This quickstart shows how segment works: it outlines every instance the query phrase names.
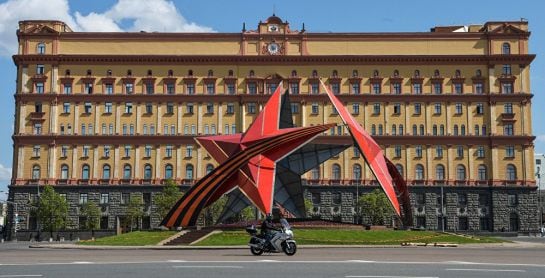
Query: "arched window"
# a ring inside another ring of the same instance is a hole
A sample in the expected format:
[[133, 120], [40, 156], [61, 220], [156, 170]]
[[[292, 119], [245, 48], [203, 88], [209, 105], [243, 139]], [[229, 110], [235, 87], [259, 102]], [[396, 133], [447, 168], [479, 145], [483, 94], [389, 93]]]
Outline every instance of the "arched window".
[[417, 125], [415, 123], [412, 128], [412, 135], [418, 135]]
[[464, 124], [462, 124], [461, 127], [461, 135], [464, 136], [465, 136], [466, 132], [466, 129]]
[[132, 76], [132, 70], [128, 69], [130, 70], [127, 70], [127, 76]]
[[153, 74], [152, 70], [150, 69], [147, 70], [147, 75], [150, 76], [154, 75]]
[[359, 73], [358, 74], [358, 70], [353, 70], [352, 73], [352, 77], [358, 77]]
[[37, 44], [37, 54], [45, 54], [46, 48], [45, 43], [41, 42]]
[[396, 125], [394, 124], [393, 123], [391, 131], [391, 135], [396, 135], [397, 131]]
[[376, 135], [376, 126], [373, 124], [371, 127], [371, 133], [372, 135]]
[[234, 71], [232, 70], [228, 70], [228, 76], [231, 77], [234, 75]]
[[170, 164], [166, 164], [165, 167], [165, 179], [172, 179], [173, 175], [173, 166]]
[[358, 181], [361, 180], [362, 174], [362, 170], [360, 165], [358, 164], [354, 164], [353, 167], [353, 179]]
[[404, 129], [402, 124], [400, 124], [399, 127], [399, 135], [403, 135], [404, 133]]
[[193, 170], [194, 169], [192, 164], [187, 164], [186, 167], [186, 179], [191, 180], [193, 180], [194, 177]]
[[341, 168], [339, 164], [333, 164], [332, 167], [332, 179], [335, 180], [340, 180], [341, 178]]
[[193, 70], [189, 69], [191, 70], [188, 70], [188, 76], [193, 76]]
[[210, 77], [214, 76], [213, 70], [208, 70], [208, 77]]
[[506, 179], [509, 181], [515, 181], [517, 178], [516, 167], [512, 164], [508, 164], [506, 170]]
[[311, 179], [314, 180], [319, 180], [320, 178], [320, 168], [318, 167], [316, 167], [311, 170]]
[[296, 77], [297, 75], [297, 71], [296, 70], [292, 70], [291, 73], [291, 77]]
[[507, 54], [511, 54], [511, 51], [510, 44], [506, 42], [504, 44], [503, 42], [502, 49], [502, 54], [507, 55]]
[[404, 169], [402, 165], [401, 164], [397, 164], [395, 165], [397, 170], [401, 176], [404, 176]]
[[66, 69], [65, 72], [65, 76], [67, 76], [67, 77], [71, 75], [71, 70], [70, 69]]
[[453, 134], [453, 135], [457, 136], [459, 134], [458, 125], [454, 125]]
[[373, 73], [373, 77], [379, 77], [379, 71], [378, 70], [374, 70]]
[[482, 75], [482, 71], [479, 69], [476, 70], [476, 75], [477, 77], [481, 77]]
[[396, 68], [396, 70], [394, 70], [393, 75], [395, 77], [399, 77], [399, 72]]
[[90, 173], [90, 169], [89, 165], [85, 164], [82, 167], [82, 174], [81, 178], [84, 180], [88, 180], [89, 178]]
[[41, 177], [41, 173], [40, 166], [38, 165], [34, 165], [32, 169], [32, 179], [37, 180], [35, 179], [39, 179]]
[[422, 135], [422, 137], [425, 133], [424, 129], [424, 125], [420, 125], [420, 135]]
[[433, 135], [436, 136], [437, 134], [438, 128], [437, 130], [437, 125], [434, 124], [432, 128]]
[[445, 179], [445, 169], [443, 165], [439, 164], [436, 167], [436, 180], [440, 180], [441, 181]]
[[318, 77], [318, 73], [317, 70], [313, 70], [312, 73], [312, 77], [314, 78]]
[[173, 70], [171, 69], [169, 69], [167, 75], [170, 77], [174, 76], [173, 75]]
[[445, 134], [445, 130], [444, 125], [440, 125], [440, 135], [444, 135]]
[[144, 167], [144, 179], [147, 179], [148, 180], [152, 178], [152, 166], [150, 164], [146, 164]]
[[383, 128], [382, 124], [379, 124], [378, 127], [378, 135], [383, 135]]
[[481, 164], [478, 168], [478, 180], [482, 180], [481, 181], [487, 180], [487, 169], [485, 165]]
[[415, 180], [424, 180], [424, 168], [421, 164], [417, 164], [415, 168]]
[[68, 179], [69, 175], [69, 169], [68, 165], [64, 164], [61, 167], [61, 179], [65, 180]]
[[475, 134], [474, 135], [478, 136], [480, 131], [479, 125], [477, 123], [475, 126]]
[[103, 164], [102, 174], [102, 178], [105, 179], [110, 179], [110, 165], [106, 164], [104, 166]]
[[250, 70], [249, 73], [249, 77], [254, 77], [255, 75], [255, 71], [254, 70]]
[[123, 179], [130, 179], [132, 175], [132, 169], [130, 165], [129, 164], [125, 164], [123, 168]]
[[466, 179], [466, 170], [464, 165], [459, 164], [456, 168], [456, 180], [461, 181], [467, 180]]
[[459, 78], [460, 76], [461, 78], [461, 72], [458, 68], [456, 71], [455, 69], [455, 77]]
[[333, 70], [332, 73], [332, 77], [338, 77], [338, 71], [337, 70]]
[[440, 77], [440, 72], [437, 68], [435, 71], [434, 69], [434, 77]]
[[208, 174], [214, 170], [214, 166], [211, 164], [207, 164], [206, 169], [206, 174]]
[[416, 77], [416, 78], [420, 77], [420, 71], [419, 70], [415, 70], [414, 73], [414, 77]]

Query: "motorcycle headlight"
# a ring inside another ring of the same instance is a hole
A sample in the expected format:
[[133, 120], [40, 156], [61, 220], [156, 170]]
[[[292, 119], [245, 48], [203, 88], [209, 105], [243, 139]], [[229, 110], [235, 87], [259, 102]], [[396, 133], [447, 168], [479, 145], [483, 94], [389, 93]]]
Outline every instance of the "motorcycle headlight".
[[286, 233], [290, 238], [293, 238], [294, 235], [292, 231], [290, 230], [286, 230], [285, 234]]

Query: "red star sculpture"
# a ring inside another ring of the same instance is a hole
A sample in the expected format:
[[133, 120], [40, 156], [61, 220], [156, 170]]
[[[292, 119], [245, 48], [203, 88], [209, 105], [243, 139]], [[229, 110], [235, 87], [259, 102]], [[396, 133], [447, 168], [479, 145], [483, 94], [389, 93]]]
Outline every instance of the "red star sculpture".
[[281, 99], [283, 88], [279, 86], [255, 120], [245, 133], [241, 134], [217, 136], [200, 137], [196, 139], [220, 165], [194, 185], [175, 205], [161, 224], [167, 227], [180, 226], [194, 226], [201, 210], [215, 201], [222, 195], [238, 186], [253, 204], [264, 213], [271, 213], [273, 202], [276, 163], [283, 158], [304, 145], [323, 132], [331, 128], [334, 124], [297, 128], [279, 128]]

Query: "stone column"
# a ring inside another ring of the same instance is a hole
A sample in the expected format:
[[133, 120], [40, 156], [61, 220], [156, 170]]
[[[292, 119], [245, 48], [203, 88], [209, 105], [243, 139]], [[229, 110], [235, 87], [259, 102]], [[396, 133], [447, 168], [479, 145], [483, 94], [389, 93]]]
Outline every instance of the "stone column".
[[201, 172], [203, 167], [202, 166], [203, 157], [202, 156], [202, 152], [201, 148], [197, 145], [196, 147], [197, 155], [197, 161], [195, 170], [195, 174], [194, 179], [199, 179], [203, 176]]
[[22, 69], [21, 86], [20, 93], [28, 93], [28, 87], [27, 85], [29, 77], [28, 76], [28, 66], [23, 64]]
[[491, 158], [492, 164], [492, 180], [498, 180], [499, 178], [498, 160], [499, 162], [498, 155], [498, 147], [497, 145], [493, 145], [491, 146], [492, 152], [492, 160]]
[[414, 178], [414, 176], [412, 172], [412, 164], [410, 152], [411, 145], [405, 145], [405, 153], [406, 165], [406, 169], [405, 178], [413, 180]]
[[202, 134], [203, 132], [202, 114], [202, 103], [198, 102], [200, 103], [197, 103], [197, 115], [198, 113], [197, 122], [197, 134]]
[[218, 104], [217, 122], [217, 126], [216, 130], [217, 134], [221, 134], [222, 133], [223, 125], [223, 106], [221, 102], [219, 103]]
[[430, 181], [432, 178], [432, 174], [430, 173], [433, 173], [432, 168], [432, 145], [428, 144], [427, 146], [426, 144], [426, 180]]
[[161, 125], [162, 125], [161, 104], [162, 103], [158, 103], [157, 106], [157, 119], [156, 121], [157, 125], [156, 130], [158, 135], [162, 134], [163, 128]]
[[[424, 112], [425, 122], [428, 132], [430, 131], [428, 129], [432, 126], [431, 121], [432, 110], [431, 112], [430, 110], [432, 109], [432, 105], [431, 105], [427, 102], [425, 103], [424, 104]], [[408, 126], [407, 125], [407, 130], [412, 129], [412, 127]]]
[[94, 134], [100, 134], [101, 127], [100, 126], [100, 102], [96, 102], [98, 103], [95, 103], [95, 113], [94, 126], [95, 126], [94, 130]]
[[136, 133], [137, 135], [142, 134], [141, 121], [141, 110], [142, 110], [140, 106], [141, 106], [141, 103], [138, 102], [136, 105], [136, 124], [135, 122], [136, 128]]
[[182, 104], [180, 103], [178, 103], [177, 110], [177, 132], [178, 134], [182, 134], [182, 115], [183, 117]]
[[389, 132], [388, 120], [387, 120], [388, 118], [389, 104], [390, 103], [386, 102], [384, 104], [384, 111], [383, 115], [384, 127], [383, 133], [384, 135], [388, 135], [389, 134], [388, 130]]
[[[411, 117], [409, 109], [410, 104], [409, 102], [405, 102], [405, 114], [404, 133], [405, 135], [410, 128], [410, 117]], [[424, 113], [426, 113], [426, 106], [424, 106]], [[429, 126], [428, 123], [427, 126]]]
[[98, 162], [99, 154], [99, 146], [97, 145], [93, 145], [93, 169], [91, 179], [99, 179], [103, 177], [100, 175], [99, 174], [99, 166]]
[[18, 154], [17, 165], [17, 179], [23, 179], [24, 173], [24, 164], [25, 160], [24, 151], [24, 146], [20, 145], [16, 145]]
[[117, 135], [121, 134], [121, 103], [117, 102], [116, 104], [115, 125], [115, 134]]
[[473, 159], [472, 158], [472, 154], [474, 153], [474, 149], [473, 145], [469, 145], [468, 147], [468, 151], [467, 160], [468, 164], [467, 179], [470, 180], [475, 180], [477, 179], [473, 172], [475, 160]]
[[182, 170], [182, 146], [180, 145], [178, 145], [176, 149], [176, 177], [177, 179], [181, 179], [182, 177], [181, 168]]
[[48, 178], [50, 179], [54, 179], [56, 175], [55, 176], [56, 162], [56, 148], [54, 144], [49, 144], [48, 147], [48, 159], [49, 157], [48, 166]]
[[450, 106], [450, 102], [446, 102], [446, 134], [453, 134], [452, 132], [451, 125], [451, 121]]
[[447, 164], [446, 170], [447, 172], [447, 179], [450, 180], [455, 180], [455, 171], [453, 170], [454, 164], [452, 160], [453, 157], [452, 152], [453, 150], [452, 145], [447, 145], [447, 160], [446, 158]]
[[490, 94], [495, 93], [497, 93], [496, 88], [494, 85], [495, 83], [495, 72], [494, 65], [489, 65], [488, 72], [489, 81], [488, 84], [489, 92]]
[[77, 145], [73, 145], [72, 154], [72, 168], [71, 173], [72, 179], [77, 179], [77, 175], [78, 171], [77, 166], [78, 152], [78, 147]]
[[246, 107], [244, 103], [240, 103], [241, 119], [242, 127], [241, 125], [240, 131], [243, 132], [245, 131], [246, 125], [245, 117], [246, 113]]
[[18, 132], [19, 134], [23, 134], [25, 133], [26, 119], [26, 102], [21, 101], [20, 103], [19, 114], [19, 121]]
[[496, 102], [494, 101], [489, 103], [490, 105], [490, 131], [491, 135], [496, 135], [497, 131], [497, 127], [496, 112]]
[[135, 179], [140, 179], [140, 170], [139, 172], [140, 166], [140, 146], [138, 145], [136, 145], [134, 146], [135, 150], [135, 154], [134, 169], [135, 167], [134, 175]]
[[74, 119], [73, 134], [78, 134], [79, 127], [79, 106], [77, 101], [74, 105]]
[[58, 117], [57, 112], [57, 104], [58, 104], [56, 100], [50, 102], [50, 113], [49, 117], [50, 121], [49, 132], [51, 134], [56, 134], [58, 129], [57, 128], [57, 121]]
[[306, 103], [307, 102], [303, 101], [301, 103], [301, 116], [302, 114], [301, 120], [302, 118], [301, 122], [303, 128], [304, 127], [306, 126], [306, 116], [307, 118], [306, 109]]
[[473, 120], [473, 116], [471, 112], [471, 102], [468, 102], [466, 106], [467, 127], [466, 134], [470, 135], [474, 133]]
[[52, 68], [52, 74], [50, 84], [50, 92], [53, 93], [57, 93], [58, 75], [58, 66], [53, 65]]
[[119, 158], [120, 160], [119, 153], [119, 145], [115, 145], [114, 148], [114, 170], [113, 177], [118, 179], [123, 177], [120, 175], [119, 174], [119, 169], [120, 165]]

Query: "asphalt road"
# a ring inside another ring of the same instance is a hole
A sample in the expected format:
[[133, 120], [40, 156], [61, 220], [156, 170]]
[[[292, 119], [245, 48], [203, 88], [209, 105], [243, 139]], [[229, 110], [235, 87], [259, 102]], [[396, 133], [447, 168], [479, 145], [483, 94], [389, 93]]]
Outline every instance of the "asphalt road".
[[178, 277], [322, 277], [362, 278], [435, 277], [447, 278], [452, 277], [545, 277], [545, 247], [520, 248], [488, 247], [466, 248], [441, 248], [425, 247], [403, 248], [353, 248], [299, 249], [295, 256], [289, 257], [282, 254], [272, 254], [260, 256], [252, 256], [248, 250], [77, 250], [55, 249], [30, 249], [21, 244], [4, 245], [0, 246], [0, 278], [17, 277]]

